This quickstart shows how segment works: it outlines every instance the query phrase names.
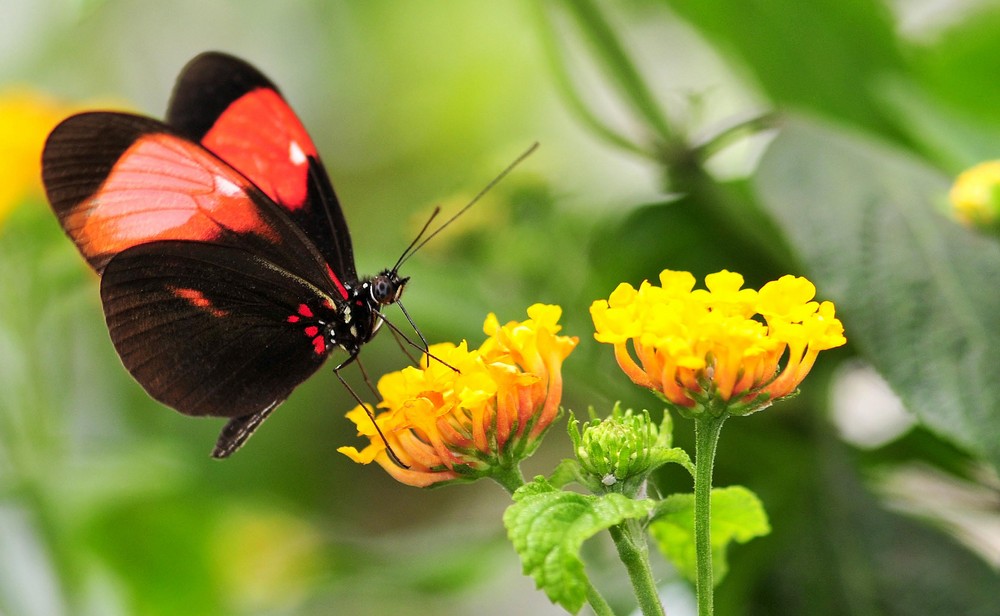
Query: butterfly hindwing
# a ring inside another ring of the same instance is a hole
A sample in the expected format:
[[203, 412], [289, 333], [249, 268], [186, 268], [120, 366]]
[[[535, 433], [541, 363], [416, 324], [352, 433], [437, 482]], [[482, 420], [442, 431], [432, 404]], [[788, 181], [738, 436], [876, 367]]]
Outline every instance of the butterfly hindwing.
[[111, 338], [126, 368], [152, 397], [184, 414], [231, 417], [243, 417], [269, 411], [320, 366], [330, 352], [323, 337], [323, 321], [334, 316], [333, 302], [309, 282], [258, 256], [234, 247], [196, 242], [160, 241], [127, 249], [110, 261], [101, 280], [101, 295]]
[[349, 284], [357, 280], [349, 231], [334, 190], [313, 142], [297, 116], [271, 81], [249, 64], [237, 58], [218, 52], [209, 52], [200, 55], [187, 64], [177, 81], [167, 113], [167, 123], [189, 139], [200, 143], [236, 169], [285, 210], [313, 243], [339, 278]]

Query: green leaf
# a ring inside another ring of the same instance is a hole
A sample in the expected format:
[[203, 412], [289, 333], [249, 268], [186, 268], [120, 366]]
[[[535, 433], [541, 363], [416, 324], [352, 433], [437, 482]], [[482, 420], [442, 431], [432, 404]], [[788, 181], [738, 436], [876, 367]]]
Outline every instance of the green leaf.
[[[741, 486], [731, 486], [723, 488], [713, 488], [711, 498], [711, 536], [714, 579], [717, 586], [727, 572], [726, 549], [731, 541], [745, 543], [753, 538], [768, 535], [771, 529], [763, 505], [753, 492]], [[649, 529], [660, 550], [678, 569], [682, 575], [693, 582], [696, 578], [696, 558], [694, 536], [694, 494], [674, 494], [663, 500], [657, 508], [656, 516]]]
[[1000, 361], [1000, 247], [995, 240], [967, 230], [945, 218], [936, 208], [944, 200], [949, 182], [939, 172], [878, 144], [814, 124], [791, 122], [772, 144], [760, 164], [756, 180], [761, 205], [772, 214], [820, 290], [820, 297], [833, 299], [844, 322], [847, 338], [883, 376], [907, 406], [930, 428], [1000, 465], [1000, 379], [995, 378]]
[[667, 0], [671, 9], [698, 29], [738, 66], [746, 68], [770, 98], [778, 104], [810, 109], [867, 126], [882, 128], [885, 124], [869, 88], [873, 80], [898, 71], [903, 65], [895, 35], [895, 23], [885, 4], [874, 0], [816, 0], [806, 3], [795, 0], [770, 0], [766, 2], [734, 2], [727, 0]]
[[891, 117], [896, 120], [897, 128], [915, 142], [927, 156], [951, 172], [957, 173], [980, 162], [996, 158], [1000, 152], [1000, 127], [987, 124], [969, 114], [943, 104], [908, 80], [898, 79], [888, 79], [878, 89], [882, 101], [892, 109]]
[[601, 531], [630, 519], [644, 518], [653, 509], [654, 503], [650, 500], [633, 500], [618, 494], [595, 496], [557, 490], [541, 477], [514, 492], [514, 502], [504, 514], [504, 522], [508, 535], [521, 559], [524, 572], [534, 578], [537, 586], [545, 592], [550, 600], [572, 613], [578, 612], [585, 602], [589, 585], [579, 553], [583, 542]]
[[562, 459], [547, 479], [550, 485], [556, 488], [561, 488], [566, 485], [573, 482], [577, 482], [582, 485], [586, 485], [586, 480], [585, 475], [578, 461], [574, 459]]
[[1000, 39], [996, 36], [1000, 23], [1000, 9], [994, 3], [984, 3], [968, 18], [951, 21], [948, 28], [933, 37], [932, 42], [921, 49], [916, 48], [910, 58], [912, 67], [910, 77], [919, 79], [922, 85], [953, 107], [973, 114], [980, 119], [992, 123], [994, 129], [1000, 120], [1000, 111], [996, 102], [1000, 97], [1000, 84], [996, 79], [996, 59], [1000, 53]]

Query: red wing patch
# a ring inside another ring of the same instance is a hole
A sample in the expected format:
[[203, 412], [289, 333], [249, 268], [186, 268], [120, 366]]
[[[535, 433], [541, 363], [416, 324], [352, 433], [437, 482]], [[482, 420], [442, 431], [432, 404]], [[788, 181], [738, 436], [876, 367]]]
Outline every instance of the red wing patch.
[[258, 70], [241, 59], [220, 52], [207, 52], [196, 57], [186, 65], [176, 83], [167, 112], [167, 124], [179, 134], [201, 144], [241, 173], [284, 211], [317, 249], [332, 270], [327, 277], [333, 281], [341, 297], [347, 298], [346, 286], [354, 285], [357, 279], [351, 240], [346, 220], [326, 171], [320, 162], [315, 145], [301, 122], [275, 85]]
[[168, 287], [168, 290], [172, 292], [176, 297], [187, 300], [193, 307], [201, 309], [218, 318], [223, 318], [229, 315], [229, 311], [216, 307], [210, 299], [206, 297], [202, 291], [191, 288]]
[[303, 278], [331, 297], [344, 296], [344, 289], [338, 278], [331, 278], [328, 264], [301, 229], [271, 200], [238, 171], [200, 145], [174, 133], [173, 129], [155, 120], [129, 114], [96, 112], [71, 116], [52, 131], [43, 150], [42, 173], [47, 196], [64, 229], [94, 269], [100, 274], [115, 256], [136, 246], [164, 241], [219, 244], [238, 247]]
[[243, 174], [274, 201], [292, 212], [301, 208], [307, 203], [308, 189], [309, 157], [317, 157], [316, 150], [305, 129], [293, 111], [274, 89], [259, 88], [245, 94], [230, 105], [202, 139], [202, 144]]
[[245, 181], [194, 144], [167, 134], [151, 134], [138, 139], [116, 162], [100, 190], [73, 208], [64, 218], [64, 226], [89, 261], [98, 259], [103, 255], [112, 255], [136, 245], [158, 240], [213, 241], [224, 229], [241, 234], [254, 233], [276, 244], [279, 235], [266, 224], [246, 190]]

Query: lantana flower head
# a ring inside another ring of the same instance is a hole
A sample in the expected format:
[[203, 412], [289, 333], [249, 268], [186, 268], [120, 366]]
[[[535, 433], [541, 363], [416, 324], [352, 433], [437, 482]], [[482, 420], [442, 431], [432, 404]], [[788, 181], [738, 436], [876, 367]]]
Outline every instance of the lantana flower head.
[[997, 228], [1000, 224], [1000, 159], [980, 163], [962, 172], [956, 179], [949, 192], [949, 199], [954, 216], [964, 224], [984, 228]]
[[714, 413], [747, 414], [761, 409], [775, 400], [793, 393], [812, 367], [819, 352], [845, 344], [842, 324], [835, 316], [832, 302], [814, 302], [815, 286], [803, 277], [785, 276], [758, 289], [743, 289], [743, 276], [726, 270], [705, 276], [705, 289], [694, 289], [696, 280], [691, 273], [663, 270], [658, 287], [645, 280], [637, 289], [624, 282], [605, 300], [595, 301], [590, 308], [598, 341], [613, 345], [619, 366], [637, 384], [655, 391], [678, 409], [693, 414], [712, 408]]
[[[421, 487], [453, 481], [475, 479], [508, 469], [534, 451], [553, 420], [558, 416], [562, 390], [561, 364], [577, 345], [578, 338], [558, 335], [561, 307], [537, 304], [528, 308], [528, 320], [501, 325], [493, 313], [485, 319], [484, 332], [490, 337], [477, 349], [469, 350], [467, 343], [433, 345], [421, 365], [385, 375], [377, 384], [382, 399], [374, 418], [385, 440], [377, 433], [366, 408], [358, 406], [346, 415], [357, 425], [359, 436], [367, 437], [370, 443], [360, 451], [352, 446], [337, 449], [355, 461], [365, 464], [375, 461], [400, 482]], [[391, 459], [387, 444], [399, 461], [409, 468], [404, 468]]]
[[45, 138], [61, 119], [66, 116], [70, 109], [33, 90], [25, 88], [0, 90], [0, 151], [4, 163], [0, 168], [0, 223], [8, 213], [23, 200], [30, 196], [42, 196], [40, 160]]

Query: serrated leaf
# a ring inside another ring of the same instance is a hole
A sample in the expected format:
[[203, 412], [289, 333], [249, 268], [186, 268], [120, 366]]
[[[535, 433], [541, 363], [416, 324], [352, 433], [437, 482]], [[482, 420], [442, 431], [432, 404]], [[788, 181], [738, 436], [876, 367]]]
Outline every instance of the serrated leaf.
[[793, 120], [776, 138], [761, 161], [756, 180], [760, 202], [786, 234], [823, 298], [833, 299], [845, 324], [847, 338], [886, 379], [908, 408], [930, 428], [1000, 465], [1000, 379], [995, 378], [1000, 361], [1000, 246], [995, 240], [960, 227], [937, 211], [945, 197], [949, 182], [941, 173], [882, 145], [816, 124]]
[[681, 465], [693, 476], [694, 472], [694, 466], [687, 451], [681, 448], [661, 448], [653, 453], [653, 461], [650, 468], [658, 468], [663, 465], [669, 463], [675, 463]]
[[[711, 496], [711, 541], [713, 556], [713, 574], [715, 585], [721, 581], [728, 570], [726, 550], [731, 541], [745, 543], [751, 539], [769, 534], [771, 529], [763, 505], [753, 492], [741, 486], [731, 486], [723, 488], [713, 488]], [[684, 577], [694, 582], [697, 574], [694, 534], [694, 494], [673, 494], [658, 505], [656, 517], [650, 525], [649, 530], [662, 554], [672, 562]]]
[[654, 503], [650, 500], [633, 500], [619, 494], [595, 496], [557, 490], [540, 478], [516, 490], [513, 503], [504, 514], [504, 522], [508, 535], [521, 559], [524, 572], [534, 578], [537, 586], [545, 592], [550, 600], [572, 613], [578, 612], [585, 602], [588, 583], [579, 554], [583, 542], [599, 532], [628, 519], [644, 518], [653, 509]]

